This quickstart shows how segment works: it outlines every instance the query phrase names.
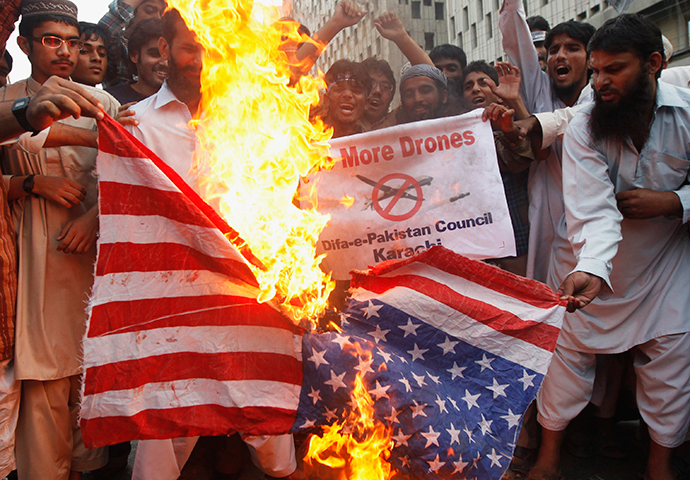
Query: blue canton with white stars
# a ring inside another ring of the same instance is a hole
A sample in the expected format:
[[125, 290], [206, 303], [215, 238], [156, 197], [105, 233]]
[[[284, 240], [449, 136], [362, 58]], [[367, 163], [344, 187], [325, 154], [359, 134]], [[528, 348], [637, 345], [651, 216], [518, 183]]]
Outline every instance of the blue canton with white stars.
[[312, 428], [337, 421], [350, 409], [350, 397], [356, 375], [361, 372], [368, 391], [373, 400], [377, 419], [390, 427], [394, 444], [390, 460], [395, 470], [428, 478], [499, 479], [510, 463], [524, 412], [533, 399], [543, 379], [543, 375], [474, 346], [374, 298], [365, 302], [352, 301], [343, 317], [343, 333], [306, 334], [303, 338], [303, 362], [304, 378], [294, 431]]

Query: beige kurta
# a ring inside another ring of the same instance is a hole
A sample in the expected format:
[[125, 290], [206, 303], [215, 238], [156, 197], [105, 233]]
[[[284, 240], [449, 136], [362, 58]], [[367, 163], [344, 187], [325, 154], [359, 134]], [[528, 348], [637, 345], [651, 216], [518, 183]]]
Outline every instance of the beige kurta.
[[[97, 182], [94, 173], [97, 150], [84, 147], [43, 148], [34, 154], [17, 144], [2, 147], [2, 171], [4, 175], [23, 175], [34, 174], [66, 177], [84, 186], [87, 192], [84, 202], [69, 209], [43, 198], [24, 197], [10, 203], [17, 234], [18, 260], [18, 291], [17, 295], [15, 365], [17, 379], [53, 380], [81, 373], [81, 342], [84, 334], [86, 317], [85, 309], [93, 280], [93, 267], [95, 259], [95, 247], [85, 255], [66, 254], [56, 250], [58, 245], [56, 238], [66, 223], [83, 214], [97, 203]], [[0, 101], [8, 101], [27, 96], [33, 96], [41, 86], [30, 78], [0, 89]], [[115, 117], [119, 103], [106, 92], [90, 87], [84, 87], [104, 105], [107, 113]], [[61, 123], [89, 129], [95, 128], [95, 120], [83, 117], [76, 120], [70, 117]]]

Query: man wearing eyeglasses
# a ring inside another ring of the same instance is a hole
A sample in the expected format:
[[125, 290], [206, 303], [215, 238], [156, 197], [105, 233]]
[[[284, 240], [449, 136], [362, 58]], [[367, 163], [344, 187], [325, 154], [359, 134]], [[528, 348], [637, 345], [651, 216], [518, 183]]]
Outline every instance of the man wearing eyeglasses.
[[[74, 70], [82, 44], [75, 5], [68, 0], [25, 0], [22, 5], [18, 44], [30, 61], [32, 70], [29, 78], [0, 89], [0, 102], [14, 101], [12, 111], [18, 123], [28, 132], [3, 147], [0, 160], [12, 216], [17, 234], [18, 276], [14, 367], [16, 378], [22, 381], [20, 409], [16, 433], [16, 456], [19, 479], [80, 479], [80, 472], [94, 470], [108, 461], [105, 452], [84, 449], [77, 423], [81, 346], [86, 321], [85, 306], [92, 285], [96, 234], [98, 229], [96, 180], [93, 174], [96, 156], [96, 140], [95, 121], [90, 118], [68, 118], [55, 123], [48, 129], [38, 132], [39, 125], [32, 125], [28, 111], [33, 98], [44, 83], [54, 76], [67, 81]], [[104, 105], [107, 113], [116, 116], [118, 104], [108, 93], [89, 87], [83, 87]]]
[[333, 138], [336, 138], [363, 132], [364, 130], [361, 122], [364, 112], [366, 99], [371, 89], [371, 79], [362, 65], [348, 60], [338, 60], [331, 67], [325, 75], [325, 80], [328, 87], [327, 94], [324, 99], [327, 110], [323, 118], [325, 123], [334, 129]]

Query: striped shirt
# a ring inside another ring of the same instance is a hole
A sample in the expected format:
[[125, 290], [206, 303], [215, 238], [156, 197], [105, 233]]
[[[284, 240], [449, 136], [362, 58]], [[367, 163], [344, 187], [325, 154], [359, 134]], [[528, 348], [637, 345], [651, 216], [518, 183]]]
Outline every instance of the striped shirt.
[[10, 215], [4, 182], [0, 182], [0, 360], [5, 360], [13, 357], [14, 345], [15, 307], [17, 283], [16, 256], [16, 248], [15, 233]]

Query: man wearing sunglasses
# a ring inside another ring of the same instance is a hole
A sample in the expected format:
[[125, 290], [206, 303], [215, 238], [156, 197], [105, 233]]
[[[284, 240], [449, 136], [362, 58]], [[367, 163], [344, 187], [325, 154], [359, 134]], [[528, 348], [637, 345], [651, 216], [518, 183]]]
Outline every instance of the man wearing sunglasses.
[[[2, 147], [0, 160], [10, 208], [17, 234], [18, 274], [14, 368], [17, 379], [22, 381], [20, 406], [16, 432], [16, 461], [19, 478], [32, 480], [47, 479], [74, 480], [80, 478], [80, 472], [97, 469], [107, 461], [106, 452], [84, 448], [77, 422], [81, 348], [86, 319], [85, 304], [92, 285], [96, 233], [98, 228], [96, 179], [93, 174], [96, 156], [95, 144], [97, 132], [93, 118], [66, 118], [39, 132], [43, 125], [32, 124], [29, 105], [40, 102], [39, 89], [54, 76], [67, 83], [75, 67], [82, 45], [77, 17], [77, 7], [68, 0], [25, 0], [22, 5], [18, 44], [30, 61], [32, 70], [29, 78], [0, 89], [0, 102], [14, 102], [12, 111], [18, 123], [28, 132]], [[107, 113], [115, 116], [119, 105], [108, 93], [89, 87], [82, 88], [103, 104]]]
[[325, 79], [328, 89], [325, 99], [327, 110], [323, 121], [334, 129], [333, 138], [336, 138], [362, 132], [363, 128], [361, 122], [364, 113], [366, 100], [371, 88], [371, 79], [362, 64], [344, 60], [338, 60], [331, 67], [325, 75]]

